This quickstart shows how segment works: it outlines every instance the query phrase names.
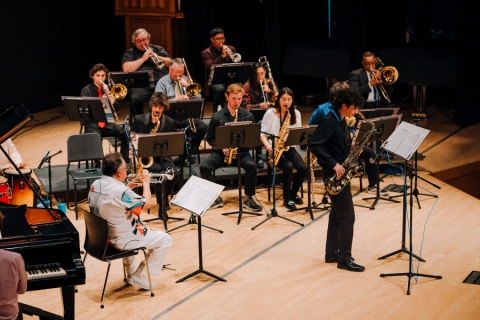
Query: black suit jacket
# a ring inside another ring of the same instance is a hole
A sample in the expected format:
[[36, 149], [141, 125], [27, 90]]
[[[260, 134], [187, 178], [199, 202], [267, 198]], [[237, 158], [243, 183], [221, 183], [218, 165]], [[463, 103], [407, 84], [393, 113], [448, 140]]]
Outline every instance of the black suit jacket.
[[[363, 68], [352, 71], [349, 76], [349, 83], [350, 87], [360, 92], [361, 95], [366, 101], [371, 90], [369, 84], [368, 76], [364, 68]], [[387, 101], [383, 96], [384, 95], [379, 91], [380, 99], [380, 104], [383, 106], [387, 106], [389, 105]], [[390, 97], [393, 92], [393, 89], [391, 85], [383, 85], [387, 93]]]

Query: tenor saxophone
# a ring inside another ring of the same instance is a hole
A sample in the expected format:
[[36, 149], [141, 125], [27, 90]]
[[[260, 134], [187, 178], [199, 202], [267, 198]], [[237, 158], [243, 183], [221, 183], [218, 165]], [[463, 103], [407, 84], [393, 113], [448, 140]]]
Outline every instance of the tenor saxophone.
[[279, 133], [279, 137], [273, 153], [274, 154], [274, 158], [273, 160], [270, 154], [268, 158], [268, 163], [273, 166], [277, 166], [278, 163], [284, 151], [288, 151], [289, 147], [288, 146], [284, 147], [284, 144], [288, 136], [288, 127], [290, 123], [290, 120], [291, 116], [289, 111], [287, 108], [287, 114], [281, 128]]
[[[148, 168], [152, 166], [154, 161], [153, 157], [149, 157], [145, 158], [138, 158], [138, 161], [136, 166], [137, 172], [138, 174], [142, 172], [142, 170]], [[152, 118], [156, 120], [154, 128], [151, 131], [150, 135], [155, 135], [159, 129], [160, 125], [160, 118], [152, 113]]]
[[365, 135], [359, 143], [349, 155], [346, 160], [342, 163], [342, 167], [345, 168], [345, 173], [339, 178], [335, 173], [332, 177], [324, 179], [325, 187], [327, 191], [330, 195], [336, 195], [341, 192], [345, 186], [349, 183], [352, 178], [363, 175], [365, 170], [363, 164], [355, 165], [359, 156], [365, 145], [373, 134], [375, 130], [375, 126], [373, 122], [366, 119], [365, 118], [362, 113], [359, 112], [360, 117], [365, 121], [371, 125], [370, 129]]
[[[237, 148], [231, 148], [230, 147], [228, 156], [225, 156], [224, 161], [226, 163], [229, 165], [232, 164], [233, 159], [236, 159], [237, 157]], [[238, 108], [236, 108], [235, 113], [234, 122], [237, 122], [238, 120]]]

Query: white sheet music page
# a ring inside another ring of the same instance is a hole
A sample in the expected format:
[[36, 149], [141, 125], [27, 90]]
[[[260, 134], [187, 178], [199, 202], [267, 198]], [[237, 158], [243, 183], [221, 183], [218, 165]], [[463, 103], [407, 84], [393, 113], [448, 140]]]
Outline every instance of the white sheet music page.
[[223, 190], [224, 186], [212, 182], [192, 175], [187, 182], [170, 202], [172, 204], [176, 205], [194, 213], [202, 217]]
[[402, 157], [408, 161], [422, 143], [430, 131], [426, 129], [419, 127], [407, 122], [401, 122], [401, 123], [390, 136], [382, 145], [382, 149], [383, 148]]

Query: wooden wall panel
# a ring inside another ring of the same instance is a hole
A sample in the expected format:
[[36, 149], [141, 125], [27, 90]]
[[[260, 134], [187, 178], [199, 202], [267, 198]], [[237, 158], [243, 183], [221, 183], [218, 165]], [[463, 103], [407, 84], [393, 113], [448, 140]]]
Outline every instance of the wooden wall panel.
[[126, 48], [132, 48], [132, 33], [139, 28], [143, 28], [147, 30], [151, 35], [150, 43], [164, 47], [167, 52], [172, 56], [172, 19], [168, 17], [149, 17], [125, 16], [126, 42]]
[[176, 10], [176, 0], [115, 0], [115, 15], [119, 16], [138, 15], [152, 16], [159, 15], [168, 15], [172, 17], [175, 16]]

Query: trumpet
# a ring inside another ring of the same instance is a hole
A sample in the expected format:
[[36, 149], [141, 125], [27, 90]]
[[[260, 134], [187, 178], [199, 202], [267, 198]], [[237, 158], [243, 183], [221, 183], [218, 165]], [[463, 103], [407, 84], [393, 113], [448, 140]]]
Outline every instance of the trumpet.
[[[153, 56], [150, 57], [156, 66], [156, 68], [161, 69], [165, 66], [165, 64], [153, 50], [152, 48], [152, 52]], [[146, 51], [148, 50], [148, 49], [144, 44], [143, 46]]]
[[[150, 184], [153, 184], [162, 183], [166, 180], [172, 180], [174, 177], [174, 170], [172, 167], [168, 167], [165, 171], [166, 172], [158, 173], [151, 173], [150, 176]], [[143, 184], [137, 179], [139, 175], [138, 173], [136, 174], [129, 174], [127, 177], [127, 182], [135, 182], [139, 188]]]
[[[186, 95], [189, 97], [194, 97], [198, 95], [202, 90], [202, 87], [197, 83], [193, 83], [192, 79], [189, 72], [186, 64], [184, 58], [182, 58], [185, 68], [188, 80], [190, 84], [189, 85], [186, 89]], [[239, 62], [241, 58], [242, 57], [240, 57]]]
[[[279, 93], [277, 88], [273, 79], [273, 76], [270, 67], [269, 63], [267, 60], [266, 56], [263, 56], [259, 58], [258, 62], [262, 64], [265, 68], [268, 74], [268, 77], [265, 78], [266, 83], [270, 83], [269, 82], [273, 85], [272, 86], [273, 95], [270, 101], [273, 105], [274, 104], [278, 97], [278, 95]], [[263, 58], [263, 62], [262, 60]]]
[[[101, 80], [98, 80], [100, 83], [102, 87], [103, 92], [108, 96], [110, 94], [111, 94], [110, 90], [109, 90], [107, 85]], [[113, 115], [116, 121], [118, 121], [118, 117], [113, 103], [110, 103], [111, 108]], [[108, 101], [110, 102], [110, 100]]]
[[227, 48], [227, 53], [230, 57], [232, 61], [236, 63], [241, 61], [241, 55], [238, 53], [233, 53], [228, 46], [222, 45], [222, 48]]
[[127, 94], [127, 87], [123, 84], [115, 84], [115, 83], [111, 78], [109, 74], [107, 77], [108, 86], [110, 89], [110, 91], [115, 99], [117, 100], [121, 100], [125, 98]]

